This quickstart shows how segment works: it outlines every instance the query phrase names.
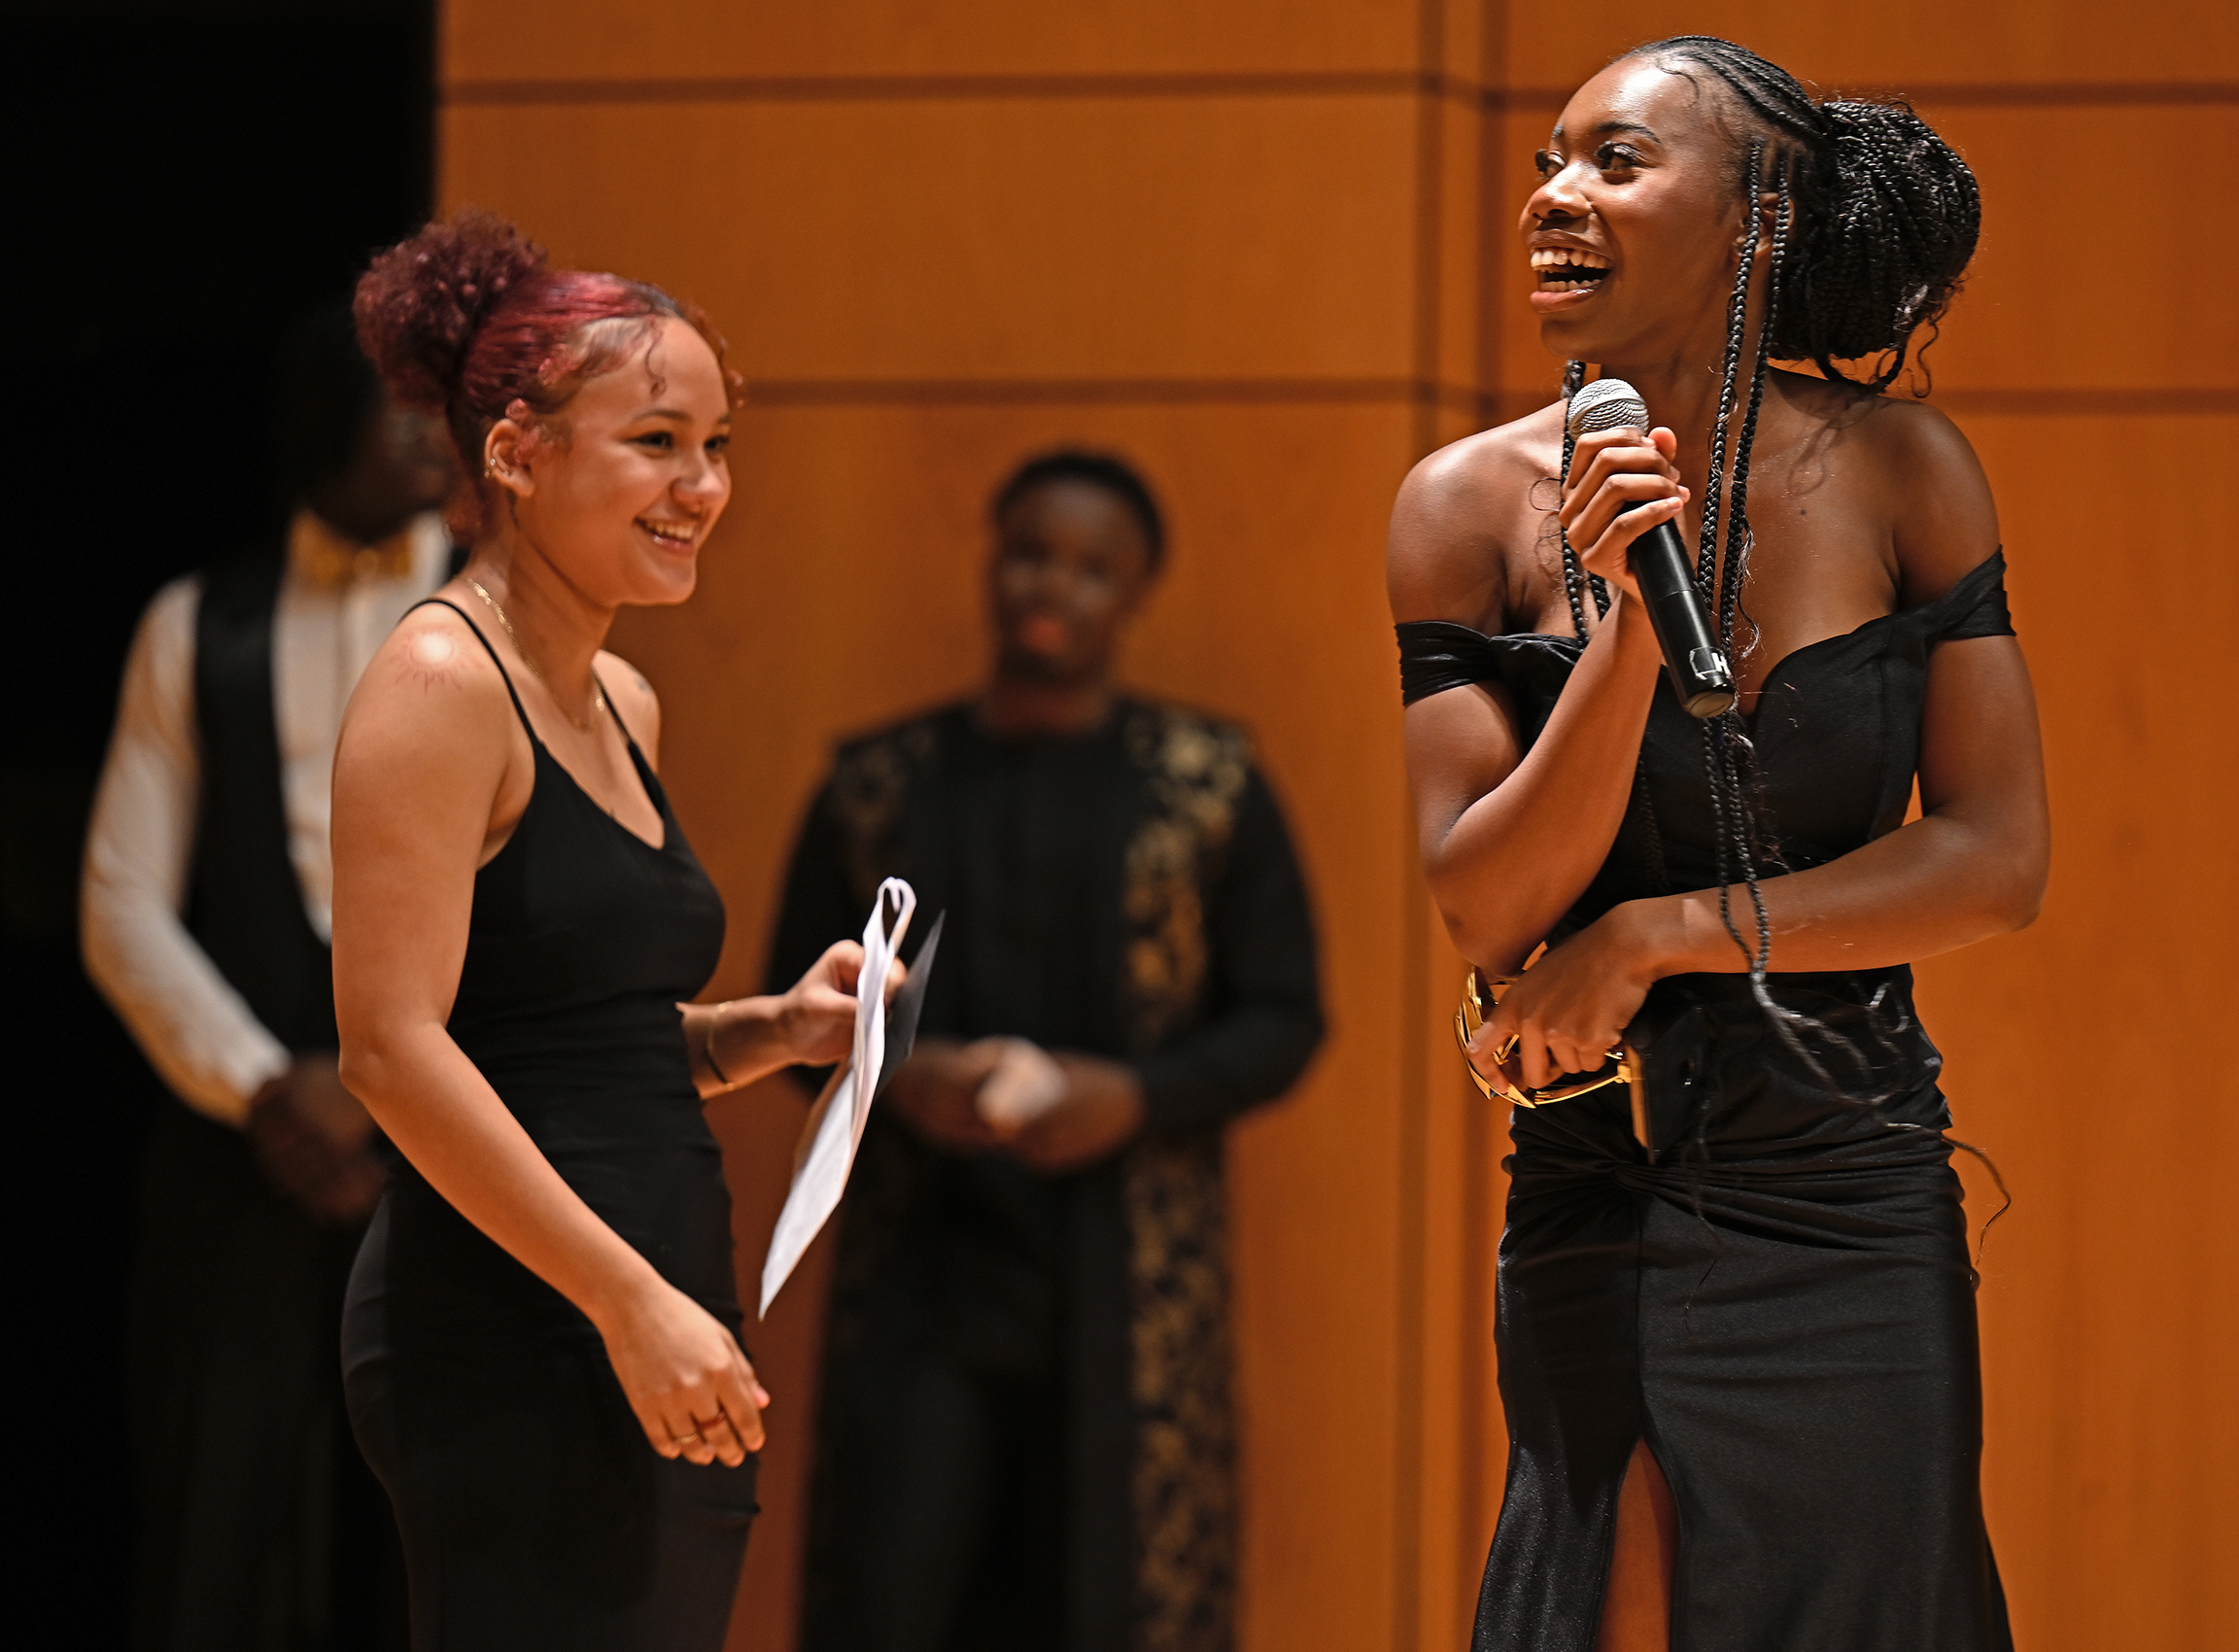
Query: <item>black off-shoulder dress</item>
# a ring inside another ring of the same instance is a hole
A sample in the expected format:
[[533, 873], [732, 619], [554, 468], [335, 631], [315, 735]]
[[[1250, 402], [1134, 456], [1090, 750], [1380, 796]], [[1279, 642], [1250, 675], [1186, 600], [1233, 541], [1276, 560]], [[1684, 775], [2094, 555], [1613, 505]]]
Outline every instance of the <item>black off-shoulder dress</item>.
[[[1592, 1652], [1608, 1570], [1618, 1491], [1635, 1442], [1645, 1437], [1669, 1479], [1678, 1519], [1671, 1647], [1686, 1652], [2007, 1652], [2012, 1638], [1980, 1504], [1981, 1395], [1973, 1278], [1935, 1049], [1912, 1014], [1911, 970], [1771, 976], [1773, 998], [1820, 1023], [1805, 1043], [1834, 1089], [1771, 1030], [1742, 975], [1683, 975], [1658, 982], [1630, 1032], [1646, 1064], [1652, 1151], [1637, 1143], [1622, 1087], [1512, 1115], [1511, 1185], [1497, 1274], [1499, 1379], [1511, 1442], [1504, 1502], [1487, 1565], [1473, 1643], [1478, 1652]], [[2012, 633], [1996, 554], [1938, 600], [1800, 649], [1774, 668], [1753, 719], [1759, 818], [1792, 872], [1830, 862], [1901, 825], [1914, 777], [1930, 651], [1941, 642]], [[1661, 680], [1646, 728], [1634, 804], [1602, 870], [1556, 933], [1570, 934], [1624, 900], [1717, 886], [1717, 840], [1699, 727]], [[1542, 730], [1584, 644], [1570, 636], [1484, 636], [1457, 624], [1398, 626], [1406, 701], [1487, 680], [1509, 688], [1529, 744]]]
[[[407, 1163], [398, 1164], [369, 1227], [349, 1286], [343, 1330], [345, 1391], [360, 1442], [394, 1501], [407, 1562], [414, 1652], [715, 1652], [723, 1640], [754, 1505], [755, 1459], [736, 1469], [659, 1458], [631, 1410], [597, 1330], [575, 1307], [465, 1219]], [[572, 1189], [668, 1279], [738, 1334], [728, 1194], [718, 1151], [691, 1078], [679, 1009], [713, 974], [725, 929], [723, 906], [633, 740], [629, 754], [664, 826], [659, 848], [637, 838], [588, 798], [521, 716], [534, 755], [534, 788], [510, 841], [475, 877], [469, 938], [448, 1030]]]

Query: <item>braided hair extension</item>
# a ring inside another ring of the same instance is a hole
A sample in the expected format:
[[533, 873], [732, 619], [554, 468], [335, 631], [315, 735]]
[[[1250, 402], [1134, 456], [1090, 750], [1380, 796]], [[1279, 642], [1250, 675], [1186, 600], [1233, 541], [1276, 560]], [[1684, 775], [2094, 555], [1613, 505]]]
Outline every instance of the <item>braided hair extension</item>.
[[[1771, 356], [1768, 346], [1778, 312], [1777, 296], [1790, 249], [1792, 199], [1786, 156], [1774, 155], [1768, 171], [1765, 140], [1751, 138], [1740, 179], [1744, 232], [1738, 256], [1698, 560], [1698, 583], [1713, 614], [1721, 648], [1731, 660], [1751, 537], [1747, 514], [1748, 478]], [[1845, 1093], [1799, 1035], [1817, 1024], [1775, 1001], [1768, 984], [1773, 930], [1762, 891], [1762, 863], [1779, 860], [1777, 848], [1763, 832], [1752, 805], [1754, 746], [1738, 706], [1703, 722], [1704, 757], [1713, 809], [1719, 912], [1722, 925], [1745, 960], [1751, 995], [1776, 1036], [1829, 1092]], [[1762, 189], [1770, 182], [1778, 194], [1766, 278], [1766, 314], [1752, 357], [1739, 440], [1729, 465], [1727, 451], [1746, 333], [1746, 301], [1763, 235]], [[1734, 914], [1732, 895], [1737, 876], [1749, 894], [1754, 937], [1745, 937]]]
[[[1761, 236], [1759, 201], [1764, 142], [1752, 139], [1742, 179], [1742, 205], [1747, 229], [1737, 264], [1721, 389], [1711, 445], [1711, 469], [1699, 552], [1698, 582], [1714, 614], [1721, 649], [1732, 659], [1740, 595], [1749, 540], [1746, 512], [1747, 478], [1767, 368], [1762, 327], [1750, 371], [1750, 386], [1738, 453], [1734, 455], [1723, 549], [1718, 544], [1720, 497], [1744, 332], [1747, 295]], [[1740, 753], [1752, 749], [1738, 709], [1704, 722], [1705, 753], [1716, 819], [1721, 922], [1748, 962], [1752, 990], [1766, 1010], [1772, 1009], [1764, 981], [1771, 950], [1770, 919], [1761, 893], [1755, 847], [1761, 835], [1741, 783]], [[1731, 886], [1737, 867], [1746, 883], [1755, 918], [1756, 945], [1745, 942], [1731, 913]], [[1772, 267], [1768, 270], [1768, 307], [1786, 241], [1776, 230]]]
[[[1748, 290], [1759, 240], [1759, 214], [1754, 207], [1764, 149], [1762, 139], [1751, 139], [1742, 182], [1746, 238], [1740, 254], [1729, 308], [1729, 325], [1722, 363], [1720, 393], [1714, 419], [1698, 553], [1697, 583], [1705, 602], [1711, 601], [1715, 577], [1732, 413], [1734, 409], [1740, 357], [1745, 337]], [[1762, 347], [1757, 360], [1763, 361]]]
[[[1699, 578], [1709, 601], [1716, 499], [1726, 454], [1726, 422], [1732, 408], [1747, 288], [1759, 243], [1763, 189], [1775, 192], [1763, 319], [1730, 481], [1725, 484], [1724, 554], [1718, 560], [1714, 613], [1721, 647], [1731, 659], [1752, 538], [1747, 512], [1749, 473], [1770, 361], [1811, 358], [1832, 380], [1845, 378], [1828, 358], [1842, 349], [1796, 349], [1799, 338], [1864, 337], [1851, 314], [1847, 335], [1802, 309], [1851, 304], [1873, 285], [1864, 276], [1844, 282], [1798, 274], [1797, 260], [1828, 262], [1848, 244], [1882, 232], [1860, 224], [1871, 215], [1833, 216], [1825, 193], [1808, 190], [1810, 150], [1775, 149], [1766, 169], [1763, 140], [1751, 140], [1741, 171], [1741, 194], [1747, 228], [1737, 270], [1718, 423], [1713, 438], [1711, 489], [1699, 555]], [[1873, 1084], [1871, 1057], [1810, 1016], [1778, 1004], [1768, 989], [1772, 928], [1761, 889], [1760, 865], [1780, 860], [1777, 844], [1762, 834], [1752, 806], [1754, 746], [1738, 708], [1704, 724], [1705, 765], [1713, 803], [1721, 923], [1748, 963], [1751, 995], [1775, 1035], [1827, 1091], [1865, 1107], [1877, 1106], [1895, 1092]], [[1950, 203], [1952, 223], [1945, 226], [1949, 277], [1916, 284], [1913, 291], [1933, 291], [1933, 306], [1899, 304], [1887, 311], [1890, 360], [1871, 381], [1846, 380], [1876, 394], [1901, 371], [1907, 342], [1916, 326], [1943, 313], [1972, 248], [1980, 215], [1971, 173], [1907, 110], [1902, 118], [1944, 155], [1965, 185]], [[1806, 112], [1813, 109], [1790, 76], [1730, 43], [1694, 37], [1661, 44], [1700, 60], [1712, 49], [1720, 55], [1709, 64], [1750, 108], [1782, 133], [1809, 139], [1805, 120], [1760, 88], [1787, 91]], [[1837, 1083], [1803, 1035], [1823, 1034], [1830, 1053], [1846, 1054], [1858, 1068], [1865, 1094], [1852, 1095]], [[1972, 1144], [1936, 1132], [1984, 1164], [2004, 1200], [1978, 1236], [1978, 1259], [1988, 1229], [2013, 1202], [1997, 1164]], [[1903, 1025], [1884, 1025], [1883, 985], [1866, 1008], [1865, 1031], [1887, 1050]], [[1755, 942], [1743, 936], [1731, 909], [1735, 870], [1749, 892]], [[1821, 112], [1877, 107], [1828, 105]], [[1926, 1128], [1886, 1120], [1891, 1128]]]
[[[1769, 367], [1769, 352], [1761, 346], [1756, 356], [1730, 492], [1728, 542], [1718, 597], [1721, 648], [1732, 658], [1734, 651], [1734, 627], [1749, 542], [1746, 508], [1749, 467]], [[1772, 335], [1779, 320], [1779, 277], [1787, 257], [1793, 203], [1786, 156], [1775, 157], [1770, 181], [1778, 192], [1768, 273], [1766, 314], [1760, 337]], [[1758, 236], [1752, 212], [1752, 226], [1744, 261], [1753, 261]], [[1758, 188], [1753, 179], [1746, 187], [1748, 197], [1754, 197]], [[1743, 290], [1738, 280], [1737, 295]]]
[[[1580, 564], [1558, 513], [1556, 524], [1560, 544], [1562, 568], [1566, 597], [1575, 634], [1583, 640], [1587, 635], [1582, 598], [1583, 578]], [[1585, 363], [1577, 360], [1566, 362], [1562, 383], [1562, 396], [1567, 408], [1570, 398], [1583, 384]], [[1567, 414], [1558, 487], [1567, 489], [1575, 445]]]
[[[1813, 100], [1794, 77], [1747, 49], [1716, 37], [1688, 34], [1648, 43], [1621, 55], [1653, 59], [1679, 75], [1690, 62], [1715, 77], [1745, 116], [1773, 129], [1788, 152], [1795, 200], [1796, 255], [1779, 276], [1781, 326], [1765, 328], [1766, 349], [1775, 361], [1811, 361], [1825, 376], [1879, 394], [1904, 372], [1914, 333], [1924, 326], [1933, 331], [1957, 293], [1980, 233], [1981, 204], [1977, 182], [1964, 161], [1904, 101]], [[1862, 363], [1860, 375], [1843, 371], [1840, 362]]]
[[[1605, 616], [1611, 602], [1604, 579], [1598, 575], [1583, 577], [1581, 564], [1558, 516], [1557, 525], [1566, 596], [1575, 635], [1583, 641], [1587, 635], [1581, 591], [1590, 583], [1599, 618]], [[1646, 770], [1647, 755], [1644, 741], [1636, 760], [1632, 802], [1641, 818], [1653, 883], [1669, 890], [1669, 878], [1665, 868], [1660, 829], [1656, 819]], [[1566, 405], [1583, 385], [1587, 364], [1581, 361], [1567, 361], [1561, 388]], [[1566, 416], [1561, 471], [1561, 483], [1567, 486], [1576, 441]]]
[[[1582, 595], [1590, 587], [1595, 602], [1597, 618], [1606, 616], [1611, 601], [1605, 582], [1600, 575], [1584, 576], [1578, 558], [1558, 516], [1557, 525], [1566, 595], [1575, 634], [1582, 639], [1587, 636]], [[1583, 384], [1587, 364], [1579, 361], [1567, 361], [1562, 383], [1562, 395], [1566, 404]], [[1575, 438], [1566, 418], [1559, 485], [1567, 487], [1575, 448]]]

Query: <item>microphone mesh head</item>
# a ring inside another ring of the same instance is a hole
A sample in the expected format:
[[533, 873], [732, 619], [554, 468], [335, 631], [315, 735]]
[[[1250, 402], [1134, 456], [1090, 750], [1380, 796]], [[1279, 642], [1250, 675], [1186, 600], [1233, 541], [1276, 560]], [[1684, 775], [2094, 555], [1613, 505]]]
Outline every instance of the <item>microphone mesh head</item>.
[[1615, 378], [1600, 378], [1580, 388], [1571, 397], [1567, 416], [1567, 430], [1573, 438], [1588, 433], [1621, 428], [1649, 429], [1649, 420], [1644, 401], [1631, 384]]

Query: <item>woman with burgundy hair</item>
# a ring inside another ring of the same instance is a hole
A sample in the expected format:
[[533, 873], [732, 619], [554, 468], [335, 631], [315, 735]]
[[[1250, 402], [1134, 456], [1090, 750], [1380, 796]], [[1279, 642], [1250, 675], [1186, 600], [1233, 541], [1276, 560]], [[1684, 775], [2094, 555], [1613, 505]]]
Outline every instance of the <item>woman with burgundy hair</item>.
[[380, 256], [359, 287], [360, 336], [396, 397], [443, 413], [472, 486], [466, 568], [394, 632], [362, 679], [341, 733], [334, 773], [334, 966], [343, 1078], [402, 1154], [357, 1260], [342, 1348], [353, 1424], [396, 1505], [406, 1553], [416, 1648], [714, 1648], [722, 1642], [750, 1518], [765, 1394], [739, 1344], [727, 1189], [702, 1098], [791, 1063], [835, 1061], [850, 1037], [860, 947], [837, 944], [784, 995], [689, 1007], [717, 963], [724, 912], [655, 778], [662, 710], [645, 679], [601, 646], [620, 605], [683, 602], [731, 488], [724, 453], [737, 382], [706, 319], [654, 288], [609, 275], [556, 269], [506, 222], [468, 211]]

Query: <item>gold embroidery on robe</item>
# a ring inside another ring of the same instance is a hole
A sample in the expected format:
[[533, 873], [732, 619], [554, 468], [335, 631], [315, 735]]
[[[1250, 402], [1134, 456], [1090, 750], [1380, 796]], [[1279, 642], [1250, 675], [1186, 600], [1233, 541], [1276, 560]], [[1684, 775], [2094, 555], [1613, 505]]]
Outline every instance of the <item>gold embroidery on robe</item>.
[[[1220, 1137], [1211, 1134], [1175, 1141], [1140, 1140], [1120, 1155], [1135, 1448], [1131, 1494], [1137, 1543], [1133, 1652], [1228, 1652], [1232, 1645], [1238, 1537], [1224, 1193]], [[1123, 746], [1146, 779], [1150, 806], [1124, 851], [1121, 885], [1126, 932], [1122, 987], [1131, 1050], [1145, 1056], [1200, 1012], [1210, 967], [1202, 893], [1217, 878], [1250, 774], [1251, 746], [1241, 730], [1176, 707], [1134, 704], [1124, 712]], [[901, 872], [901, 812], [907, 789], [929, 774], [937, 757], [937, 730], [925, 719], [847, 749], [834, 771], [829, 796], [850, 882], [866, 911], [880, 878]]]
[[[1122, 1155], [1123, 1201], [1129, 1245], [1129, 1301], [1136, 1446], [1133, 1492], [1138, 1549], [1135, 1652], [1227, 1652], [1233, 1638], [1237, 1531], [1224, 1194], [1220, 1138], [1214, 1135], [1178, 1141], [1141, 1140]], [[1147, 1053], [1199, 1011], [1209, 965], [1202, 898], [1226, 849], [1250, 770], [1251, 750], [1242, 731], [1173, 708], [1144, 706], [1133, 711], [1124, 732], [1126, 748], [1148, 778], [1152, 808], [1126, 848], [1122, 900], [1131, 934], [1126, 955], [1131, 1032], [1137, 1051]]]

